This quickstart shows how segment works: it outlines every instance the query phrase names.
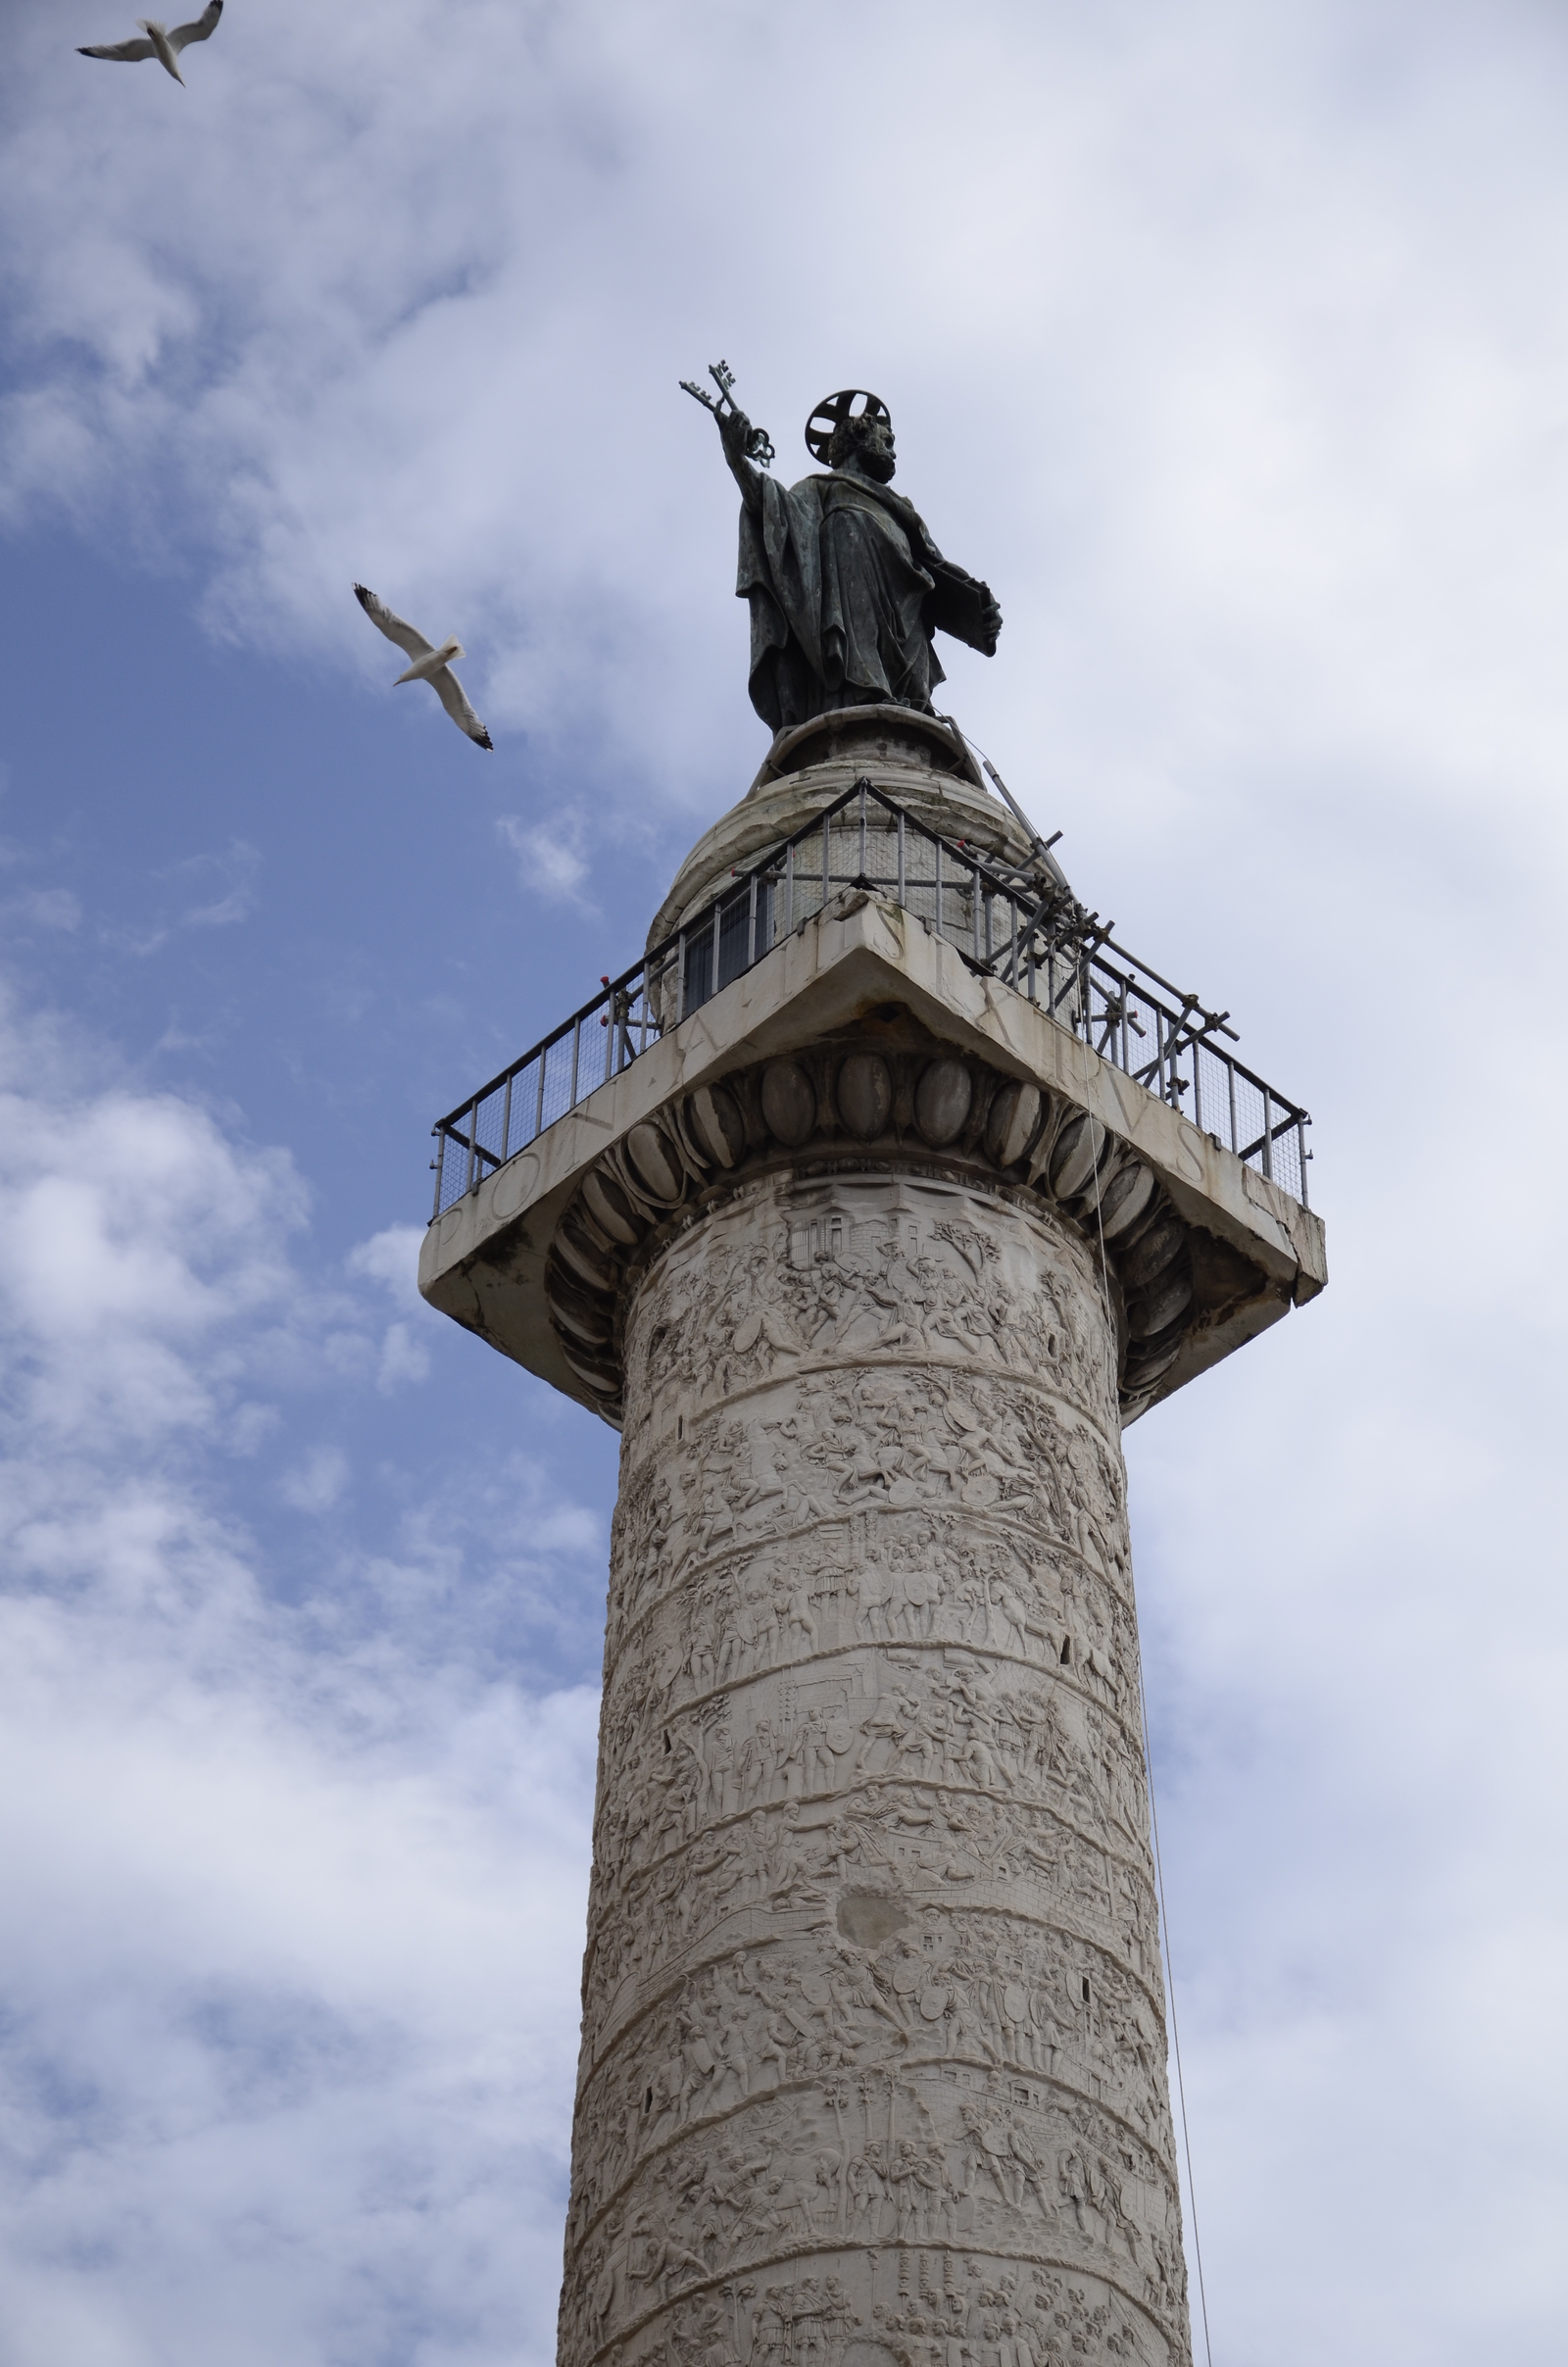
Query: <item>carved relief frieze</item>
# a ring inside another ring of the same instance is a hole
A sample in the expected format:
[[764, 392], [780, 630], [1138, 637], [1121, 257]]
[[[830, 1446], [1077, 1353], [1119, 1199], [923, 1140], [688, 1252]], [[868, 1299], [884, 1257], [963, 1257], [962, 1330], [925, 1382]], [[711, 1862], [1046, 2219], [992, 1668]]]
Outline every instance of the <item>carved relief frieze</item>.
[[[636, 1148], [637, 1190], [664, 1195], [661, 1219], [608, 1169], [584, 1202], [624, 1225], [612, 1338], [622, 1423], [561, 2354], [564, 2367], [609, 2360], [858, 2367], [1033, 2367], [1088, 2359], [1185, 2365], [1189, 2358], [1117, 1401], [1130, 1300], [1078, 1216], [991, 1173], [863, 1157], [889, 1127], [964, 1128], [1054, 1171], [1039, 1108], [987, 1100], [971, 1073], [847, 1055], [831, 1070], [800, 1060], [681, 1112], [677, 1129]], [[798, 1157], [828, 1098], [861, 1163], [809, 1171]], [[718, 1143], [732, 1154], [722, 1190], [700, 1181], [697, 1159]], [[754, 1138], [761, 1125], [792, 1154], [770, 1163]]]
[[939, 1644], [952, 1655], [976, 1654], [1049, 1672], [1075, 1693], [1138, 1723], [1132, 1608], [1100, 1566], [1086, 1566], [1074, 1551], [1045, 1546], [1021, 1509], [1017, 1521], [995, 1521], [956, 1511], [858, 1512], [706, 1560], [689, 1560], [662, 1594], [648, 1587], [617, 1629], [612, 1649], [608, 1716], [621, 1691], [631, 1692], [643, 1722], [766, 1672], [861, 1648]]
[[1033, 1677], [1014, 1664], [947, 1646], [938, 1655], [907, 1646], [826, 1652], [787, 1669], [760, 1671], [678, 1707], [637, 1684], [637, 1671], [606, 1701], [602, 1746], [605, 1793], [596, 1821], [596, 1842], [606, 1873], [651, 1865], [708, 1833], [773, 1809], [797, 1810], [810, 1830], [829, 1830], [839, 1807], [853, 1798], [859, 1814], [875, 1814], [889, 1798], [909, 1791], [961, 1807], [988, 1800], [1018, 1813], [1018, 1829], [1047, 1839], [1031, 1809], [1049, 1809], [1054, 1819], [1112, 1850], [1142, 1849], [1148, 1831], [1142, 1757], [1134, 1731], [1068, 1687], [1058, 1669]]
[[[901, 2076], [922, 2065], [957, 2063], [1005, 2073], [1054, 2093], [1065, 2108], [1099, 2102], [1140, 2143], [1159, 2143], [1165, 2134], [1162, 2107], [1150, 2083], [1164, 2044], [1157, 1995], [1102, 1948], [1003, 1913], [929, 1902], [921, 1908], [893, 1890], [841, 1891], [842, 1912], [800, 1939], [776, 1932], [681, 1976], [585, 2066], [577, 2106], [576, 2150], [596, 2165], [593, 2204], [584, 2203], [585, 2223], [612, 2204], [634, 2170], [699, 2121], [729, 2121], [760, 2103], [841, 2074]], [[874, 1948], [855, 1944], [854, 1932], [894, 1927]]]
[[595, 1863], [594, 1919], [584, 1996], [586, 2044], [596, 2053], [678, 1977], [778, 1933], [813, 1931], [844, 1888], [897, 1898], [913, 1912], [924, 1903], [965, 1901], [975, 1912], [995, 1906], [1112, 1955], [1152, 1987], [1157, 1979], [1153, 1895], [1145, 1864], [1124, 1833], [1108, 1841], [1051, 1810], [1020, 1816], [993, 1799], [898, 1781], [861, 1790], [837, 1807], [752, 1808], [684, 1845], [665, 1827], [663, 1854], [647, 1861], [620, 1818], [606, 1819]]
[[[603, 1154], [559, 1222], [546, 1275], [552, 1321], [569, 1362], [612, 1419], [621, 1420], [626, 1394], [624, 1312], [641, 1267], [706, 1205], [782, 1167], [839, 1181], [794, 1212], [786, 1245], [755, 1243], [746, 1257], [705, 1275], [708, 1323], [684, 1323], [648, 1344], [653, 1378], [692, 1379], [674, 1364], [700, 1340], [715, 1349], [708, 1379], [719, 1396], [791, 1365], [905, 1349], [1042, 1375], [1056, 1371], [1087, 1405], [1108, 1388], [1125, 1417], [1143, 1408], [1171, 1365], [1194, 1311], [1194, 1271], [1188, 1230], [1150, 1167], [1096, 1118], [1040, 1088], [931, 1041], [912, 1048], [913, 1024], [891, 1025], [871, 1042], [838, 1038], [731, 1074], [668, 1104]], [[979, 1182], [1062, 1217], [1099, 1265], [1113, 1322], [1083, 1330], [1046, 1295], [1021, 1302], [1002, 1285], [994, 1225], [972, 1193]], [[856, 1203], [857, 1170], [963, 1181], [970, 1189], [970, 1211], [925, 1227], [870, 1220]], [[1104, 1379], [1085, 1369], [1085, 1357], [1102, 1359]]]
[[[1034, 2080], [950, 2063], [887, 2073], [844, 2071], [763, 2098], [741, 2126], [684, 2132], [646, 2165], [634, 2196], [610, 2199], [577, 2238], [562, 2317], [569, 2356], [615, 2359], [669, 2355], [641, 2345], [695, 2323], [724, 2330], [720, 2357], [749, 2363], [779, 2356], [777, 2318], [792, 2317], [795, 2342], [809, 2339], [799, 2320], [812, 2306], [833, 2311], [843, 2359], [855, 2340], [886, 2342], [895, 2360], [932, 2357], [914, 2339], [938, 2325], [971, 2344], [998, 2340], [998, 2322], [1008, 2315], [1037, 2359], [1185, 2358], [1185, 2293], [1176, 2190], [1151, 2149], [1095, 2103], [1065, 2103]], [[792, 2355], [832, 2357], [827, 2346]]]

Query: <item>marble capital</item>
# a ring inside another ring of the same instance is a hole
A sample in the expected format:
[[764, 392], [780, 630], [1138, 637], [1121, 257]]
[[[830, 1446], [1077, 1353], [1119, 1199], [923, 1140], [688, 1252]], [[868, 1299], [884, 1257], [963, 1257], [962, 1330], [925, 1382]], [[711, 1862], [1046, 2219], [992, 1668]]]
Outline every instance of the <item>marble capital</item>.
[[[499, 1350], [618, 1423], [625, 1280], [662, 1240], [734, 1188], [742, 1168], [828, 1166], [878, 1156], [957, 1174], [1062, 1211], [1103, 1250], [1107, 1279], [1126, 1319], [1120, 1346], [1123, 1420], [1131, 1420], [1318, 1292], [1326, 1280], [1323, 1228], [1317, 1218], [1008, 987], [977, 976], [947, 944], [900, 907], [849, 890], [446, 1211], [427, 1230], [418, 1276], [424, 1297]], [[938, 1085], [920, 1079], [932, 1069], [967, 1077], [967, 1098], [959, 1124], [949, 1130]], [[1151, 1323], [1151, 1289], [1163, 1255], [1168, 1290], [1187, 1298]], [[867, 1070], [880, 1060], [892, 1092], [863, 1098]], [[777, 1080], [792, 1068], [809, 1084], [808, 1123], [801, 1088]], [[844, 1108], [839, 1079], [847, 1066], [858, 1108]]]

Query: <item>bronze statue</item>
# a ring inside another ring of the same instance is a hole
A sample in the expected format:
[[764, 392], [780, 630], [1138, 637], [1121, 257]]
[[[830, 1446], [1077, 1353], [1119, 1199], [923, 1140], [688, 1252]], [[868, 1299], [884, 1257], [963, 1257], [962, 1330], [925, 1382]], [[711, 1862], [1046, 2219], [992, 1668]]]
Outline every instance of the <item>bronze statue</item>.
[[895, 469], [894, 433], [886, 404], [860, 389], [844, 389], [818, 404], [807, 425], [806, 442], [820, 468], [787, 490], [764, 471], [774, 448], [733, 401], [733, 374], [723, 362], [710, 367], [719, 398], [685, 380], [682, 386], [715, 414], [725, 456], [743, 496], [737, 594], [750, 602], [752, 625], [750, 692], [754, 708], [775, 732], [831, 710], [860, 704], [896, 704], [931, 713], [931, 691], [946, 677], [932, 640], [938, 629], [993, 656], [1003, 617], [989, 587], [943, 558], [913, 505], [889, 488]]

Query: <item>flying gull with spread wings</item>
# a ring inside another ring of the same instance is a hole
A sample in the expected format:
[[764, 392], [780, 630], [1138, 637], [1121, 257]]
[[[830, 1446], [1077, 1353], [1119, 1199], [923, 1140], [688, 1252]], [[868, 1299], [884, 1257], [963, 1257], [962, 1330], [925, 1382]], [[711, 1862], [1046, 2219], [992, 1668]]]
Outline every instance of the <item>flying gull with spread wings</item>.
[[138, 62], [155, 56], [173, 78], [184, 86], [177, 61], [178, 55], [188, 44], [208, 39], [217, 27], [222, 13], [223, 0], [211, 0], [199, 19], [171, 30], [155, 20], [137, 20], [146, 38], [110, 45], [78, 47], [78, 55], [120, 62]]
[[355, 595], [363, 609], [378, 629], [413, 661], [398, 678], [397, 684], [423, 679], [432, 685], [448, 715], [469, 738], [486, 751], [493, 750], [492, 738], [470, 705], [450, 666], [450, 662], [466, 654], [460, 642], [450, 636], [437, 647], [394, 613], [374, 593], [361, 584], [354, 584]]

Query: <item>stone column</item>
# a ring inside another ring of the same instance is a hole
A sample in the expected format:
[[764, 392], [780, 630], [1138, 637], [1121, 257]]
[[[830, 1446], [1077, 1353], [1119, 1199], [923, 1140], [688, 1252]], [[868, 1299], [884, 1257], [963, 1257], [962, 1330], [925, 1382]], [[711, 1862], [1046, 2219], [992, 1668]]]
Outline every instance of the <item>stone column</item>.
[[[1087, 2361], [1186, 2362], [1190, 2351], [1147, 1808], [1117, 1382], [1126, 1361], [1126, 1296], [1094, 1226], [989, 1171], [983, 1148], [931, 1150], [959, 1132], [933, 1104], [975, 1088], [953, 1059], [898, 1063], [864, 1051], [814, 1063], [776, 1060], [744, 1095], [687, 1106], [688, 1143], [771, 1139], [775, 1164], [749, 1169], [652, 1231], [620, 1285], [623, 1454], [612, 1550], [594, 1865], [560, 2351], [563, 2367], [683, 2360], [695, 2367], [1034, 2367]], [[601, 1175], [556, 1237], [573, 1274], [626, 1251], [651, 1212]], [[820, 1122], [811, 1078], [832, 1077], [841, 1127], [833, 1156], [777, 1163]], [[854, 1140], [886, 1136], [896, 1091], [914, 1157], [856, 1157]], [[659, 1139], [650, 1127], [618, 1172], [658, 1196]]]
[[[693, 850], [654, 926], [681, 952], [651, 996], [661, 1032], [605, 1041], [603, 1081], [584, 1091], [580, 1026], [522, 1065], [534, 1112], [570, 1105], [492, 1172], [480, 1157], [421, 1250], [420, 1290], [472, 1333], [623, 1431], [560, 2351], [565, 2367], [1184, 2367], [1190, 2353], [1151, 1867], [1120, 1431], [1324, 1288], [1322, 1223], [1181, 1108], [1159, 1058], [1134, 1077], [1082, 1037], [1071, 975], [1022, 991], [984, 960], [985, 917], [966, 897], [966, 848], [1035, 861], [948, 727], [903, 711], [854, 711], [780, 735], [750, 793]], [[789, 864], [761, 863], [861, 779], [871, 780], [906, 818], [946, 838], [946, 905], [880, 846], [801, 838]]]

